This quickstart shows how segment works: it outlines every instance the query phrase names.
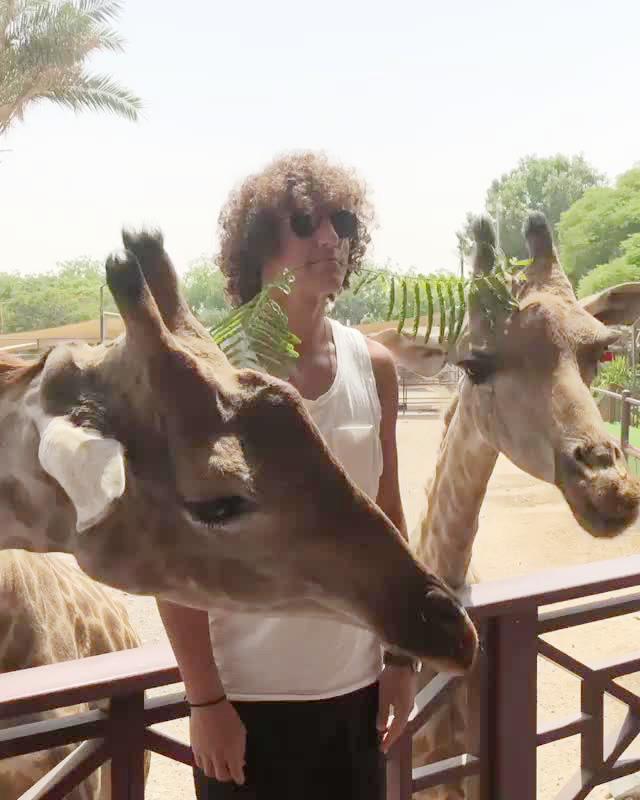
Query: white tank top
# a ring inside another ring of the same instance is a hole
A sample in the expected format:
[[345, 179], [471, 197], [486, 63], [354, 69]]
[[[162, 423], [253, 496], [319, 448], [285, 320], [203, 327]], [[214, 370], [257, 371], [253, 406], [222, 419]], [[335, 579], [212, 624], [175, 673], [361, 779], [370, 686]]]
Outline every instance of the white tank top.
[[[382, 652], [380, 642], [374, 634], [347, 624], [313, 618], [294, 618], [238, 613], [219, 613], [212, 610], [209, 614], [211, 641], [222, 684], [230, 698], [236, 700], [308, 700], [329, 698], [355, 691], [377, 680], [382, 668]], [[383, 463], [379, 434], [381, 411], [371, 362], [364, 336], [358, 331], [331, 320], [337, 363], [335, 379], [328, 391], [316, 400], [304, 400], [309, 412], [332, 452], [355, 484], [375, 502]]]

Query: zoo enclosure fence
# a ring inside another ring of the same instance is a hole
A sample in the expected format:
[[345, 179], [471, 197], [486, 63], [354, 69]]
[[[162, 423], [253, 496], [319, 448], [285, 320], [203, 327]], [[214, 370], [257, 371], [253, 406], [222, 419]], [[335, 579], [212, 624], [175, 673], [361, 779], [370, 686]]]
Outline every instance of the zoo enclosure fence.
[[[599, 663], [584, 663], [547, 641], [544, 634], [640, 610], [640, 591], [558, 607], [558, 603], [640, 586], [640, 555], [570, 568], [550, 570], [516, 579], [482, 583], [468, 588], [464, 601], [481, 633], [483, 647], [473, 679], [480, 696], [478, 719], [470, 733], [465, 754], [413, 770], [411, 756], [413, 737], [461, 679], [457, 676], [441, 672], [418, 694], [416, 712], [387, 758], [387, 800], [409, 800], [413, 792], [462, 777], [473, 777], [469, 797], [480, 800], [534, 800], [536, 796], [536, 748], [571, 736], [580, 735], [580, 763], [558, 796], [559, 800], [582, 800], [597, 785], [640, 770], [640, 758], [624, 758], [623, 753], [640, 732], [640, 698], [615, 680], [640, 670], [640, 651]], [[0, 677], [0, 719], [110, 698], [109, 711], [93, 710], [60, 719], [19, 724], [0, 731], [0, 759], [79, 742], [79, 746], [24, 796], [24, 800], [61, 800], [88, 775], [110, 759], [113, 800], [142, 800], [144, 796], [144, 754], [147, 750], [191, 766], [190, 747], [153, 726], [189, 714], [183, 692], [152, 698], [144, 697], [147, 690], [181, 681], [170, 646], [156, 643], [127, 651], [9, 673]], [[566, 719], [540, 726], [537, 720], [537, 657], [548, 659], [577, 677], [581, 681], [580, 709]], [[625, 704], [628, 710], [624, 724], [612, 733], [605, 732], [603, 705], [605, 693]]]

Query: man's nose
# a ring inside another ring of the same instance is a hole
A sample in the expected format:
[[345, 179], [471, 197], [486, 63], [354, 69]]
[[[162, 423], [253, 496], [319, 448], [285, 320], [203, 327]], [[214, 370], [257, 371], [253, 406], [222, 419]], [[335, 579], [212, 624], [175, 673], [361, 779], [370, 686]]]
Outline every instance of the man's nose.
[[339, 239], [329, 217], [324, 217], [318, 226], [315, 233], [315, 237], [317, 244], [324, 246], [329, 246], [333, 247], [337, 246]]

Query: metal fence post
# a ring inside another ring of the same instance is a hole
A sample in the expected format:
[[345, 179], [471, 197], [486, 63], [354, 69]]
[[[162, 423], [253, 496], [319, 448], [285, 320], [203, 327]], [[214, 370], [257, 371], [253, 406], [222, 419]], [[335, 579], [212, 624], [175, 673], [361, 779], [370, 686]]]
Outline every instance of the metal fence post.
[[627, 400], [631, 396], [631, 392], [626, 389], [621, 392], [622, 399], [621, 420], [621, 449], [626, 455], [626, 450], [629, 444], [630, 415], [631, 407]]

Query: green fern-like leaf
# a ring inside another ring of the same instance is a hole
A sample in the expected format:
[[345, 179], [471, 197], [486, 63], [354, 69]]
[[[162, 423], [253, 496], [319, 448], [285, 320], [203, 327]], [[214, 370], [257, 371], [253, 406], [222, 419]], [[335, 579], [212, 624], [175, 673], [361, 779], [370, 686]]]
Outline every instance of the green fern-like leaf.
[[424, 340], [426, 344], [430, 337], [433, 325], [434, 308], [433, 299], [433, 292], [431, 282], [427, 279], [425, 279], [425, 291], [427, 299], [427, 326]]
[[390, 281], [390, 285], [389, 304], [386, 317], [387, 321], [391, 319], [392, 314], [395, 303], [395, 276], [392, 275]]
[[233, 311], [210, 331], [213, 339], [234, 367], [260, 369], [278, 377], [287, 378], [293, 361], [299, 357], [296, 347], [301, 340], [289, 330], [287, 316], [272, 296], [274, 289], [289, 294], [293, 276], [286, 272], [281, 279], [266, 286], [255, 298]]
[[420, 294], [420, 284], [417, 280], [414, 285], [414, 304], [415, 308], [414, 319], [414, 324], [412, 332], [412, 337], [415, 339], [418, 333], [420, 322], [421, 301]]
[[444, 340], [446, 321], [446, 308], [444, 300], [442, 281], [438, 280], [436, 283], [436, 292], [438, 300], [439, 313], [440, 317], [439, 324], [439, 332], [438, 343], [442, 344]]
[[458, 340], [460, 336], [464, 322], [466, 310], [465, 290], [464, 283], [458, 280], [457, 287], [459, 303], [458, 310], [458, 320], [454, 335], [454, 342]]
[[449, 303], [449, 316], [448, 339], [447, 339], [449, 348], [451, 348], [455, 342], [455, 333], [457, 328], [456, 321], [456, 306], [454, 292], [454, 282], [450, 280], [447, 284], [447, 296]]
[[404, 327], [407, 311], [407, 305], [408, 301], [407, 292], [407, 282], [406, 278], [402, 279], [401, 286], [402, 295], [400, 315], [397, 328], [397, 332], [401, 333]]

